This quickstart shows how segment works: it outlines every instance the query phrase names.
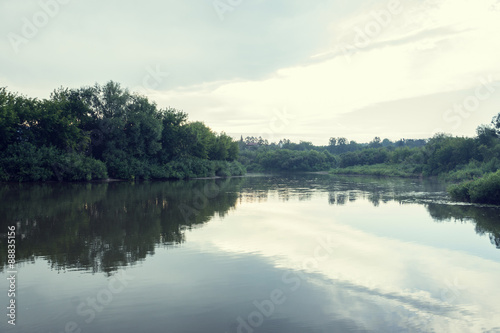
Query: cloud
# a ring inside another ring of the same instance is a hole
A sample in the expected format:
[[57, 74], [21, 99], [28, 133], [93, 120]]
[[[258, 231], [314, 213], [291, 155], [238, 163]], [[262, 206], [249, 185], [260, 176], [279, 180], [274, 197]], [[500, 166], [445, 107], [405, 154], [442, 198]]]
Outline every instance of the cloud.
[[[494, 39], [500, 29], [500, 9], [494, 0], [464, 1], [440, 0], [412, 1], [406, 0], [337, 2], [324, 0], [312, 4], [301, 1], [243, 2], [226, 12], [222, 21], [210, 1], [180, 2], [176, 1], [137, 3], [132, 1], [86, 2], [74, 0], [63, 6], [44, 28], [15, 54], [7, 38], [0, 40], [0, 47], [7, 51], [0, 54], [2, 85], [27, 94], [45, 98], [55, 88], [61, 86], [77, 87], [114, 80], [132, 88], [142, 86], [149, 68], [158, 68], [169, 75], [146, 94], [163, 107], [172, 106], [188, 112], [192, 120], [203, 120], [217, 131], [225, 131], [233, 136], [265, 134], [274, 139], [285, 137], [312, 141], [317, 144], [326, 144], [330, 136], [343, 136], [360, 141], [375, 136], [408, 137], [408, 133], [426, 135], [430, 127], [407, 120], [415, 118], [415, 113], [444, 115], [443, 106], [458, 103], [452, 97], [477, 86], [482, 78], [493, 76], [493, 81], [500, 81], [500, 46]], [[21, 33], [23, 18], [31, 19], [41, 6], [35, 1], [22, 4], [9, 0], [1, 3], [0, 12], [10, 12], [0, 24], [1, 31]], [[378, 123], [380, 118], [398, 112], [407, 122], [387, 118], [385, 126], [370, 128], [357, 122], [352, 115], [368, 109], [360, 123]], [[277, 112], [284, 109], [294, 116], [294, 121], [268, 130]], [[490, 102], [481, 105], [481, 119], [490, 118], [498, 112]], [[470, 125], [447, 129], [458, 135], [472, 135]]]
[[[299, 66], [293, 66], [277, 70], [268, 78], [257, 80], [240, 80], [232, 82], [221, 82], [218, 87], [208, 90], [169, 93], [161, 102], [179, 106], [192, 112], [196, 118], [209, 119], [210, 124], [218, 129], [222, 129], [228, 120], [246, 119], [250, 122], [259, 119], [265, 124], [271, 109], [287, 107], [297, 118], [297, 122], [284, 130], [279, 136], [300, 136], [312, 138], [317, 144], [326, 144], [329, 136], [346, 136], [365, 140], [368, 135], [403, 137], [413, 134], [422, 137], [429, 137], [434, 129], [441, 127], [443, 114], [448, 106], [462, 101], [459, 96], [466, 90], [476, 88], [487, 76], [499, 81], [500, 68], [497, 62], [500, 53], [500, 46], [490, 40], [493, 30], [500, 31], [499, 14], [491, 9], [491, 0], [478, 3], [460, 2], [455, 10], [455, 2], [446, 1], [438, 2], [434, 1], [414, 2], [401, 2], [401, 13], [393, 17], [391, 23], [365, 46], [356, 48], [346, 58], [335, 44], [329, 57], [325, 57], [328, 52], [323, 52], [323, 57]], [[373, 112], [366, 112], [361, 122], [377, 122], [383, 117], [387, 125], [378, 134], [369, 128], [358, 126], [355, 119], [343, 115], [367, 109]], [[346, 35], [356, 33], [356, 27], [363, 27], [358, 16], [339, 23]], [[429, 122], [419, 124], [408, 120], [437, 114], [439, 123], [429, 127]], [[250, 124], [245, 129], [225, 126], [227, 131], [237, 135], [238, 130], [257, 134], [262, 130]], [[496, 112], [494, 105], [482, 106], [482, 119], [490, 119]], [[445, 127], [453, 133], [472, 135], [471, 126], [457, 128]], [[376, 22], [370, 13], [379, 10], [373, 8], [359, 14], [367, 22]], [[405, 123], [385, 115], [395, 113], [405, 118]], [[338, 126], [339, 119], [352, 119], [343, 126]], [[387, 4], [383, 3], [376, 8], [384, 8]], [[386, 106], [387, 110], [380, 110], [380, 105]]]
[[[400, 237], [394, 237], [397, 232], [382, 232], [383, 236], [358, 227], [364, 223], [372, 225], [382, 219], [379, 228], [402, 223], [394, 212], [402, 208], [398, 202], [390, 202], [375, 208], [364, 198], [353, 203], [360, 215], [355, 227], [352, 220], [359, 217], [335, 209], [336, 213], [327, 213], [324, 209], [325, 197], [317, 193], [307, 203], [308, 216], [296, 214], [303, 209], [297, 195], [290, 194], [289, 202], [278, 202], [278, 194], [271, 191], [267, 202], [260, 202], [257, 214], [253, 203], [240, 202], [238, 210], [226, 217], [224, 223], [212, 223], [187, 236], [189, 243], [203, 243], [204, 253], [216, 253], [220, 256], [245, 256], [253, 259], [258, 258], [284, 272], [301, 272], [302, 285], [313, 283], [329, 296], [330, 304], [324, 305], [324, 312], [336, 318], [356, 318], [356, 323], [369, 330], [385, 331], [383, 326], [389, 322], [394, 325], [413, 325], [423, 331], [438, 330], [450, 331], [454, 327], [469, 327], [472, 317], [478, 327], [488, 328], [495, 327], [494, 315], [500, 308], [485, 290], [496, 290], [498, 263], [457, 249], [442, 248], [443, 244], [432, 246], [415, 240], [408, 232], [407, 226], [402, 228]], [[419, 233], [427, 233], [420, 228], [435, 227], [424, 223], [429, 217], [423, 206], [404, 205], [405, 215], [419, 222]], [[374, 312], [378, 318], [386, 318], [388, 322], [372, 320]], [[369, 215], [370, 221], [360, 218]], [[252, 197], [252, 193], [247, 193], [247, 198]], [[461, 231], [457, 230], [458, 238]]]
[[[73, 85], [90, 84], [114, 79], [132, 87], [140, 80], [144, 67], [158, 65], [173, 74], [171, 80], [163, 84], [166, 89], [215, 81], [240, 78], [253, 79], [260, 78], [283, 66], [288, 66], [308, 57], [312, 49], [320, 46], [326, 36], [325, 21], [316, 19], [322, 16], [321, 11], [329, 2], [323, 0], [312, 5], [299, 1], [245, 2], [227, 14], [224, 21], [220, 20], [210, 1], [150, 1], [146, 3], [138, 3], [134, 1], [72, 1], [59, 7], [57, 14], [48, 21], [28, 43], [20, 45], [19, 53], [15, 53], [7, 38], [1, 38], [0, 45], [3, 50], [0, 60], [11, 65], [1, 70], [16, 87], [32, 87], [42, 84], [51, 84], [46, 89], [62, 84]], [[31, 21], [34, 14], [43, 10], [36, 0], [22, 6], [11, 0], [0, 4], [0, 13], [10, 13], [1, 19], [0, 30], [22, 35], [24, 19]], [[44, 2], [56, 2], [60, 0], [44, 0]]]

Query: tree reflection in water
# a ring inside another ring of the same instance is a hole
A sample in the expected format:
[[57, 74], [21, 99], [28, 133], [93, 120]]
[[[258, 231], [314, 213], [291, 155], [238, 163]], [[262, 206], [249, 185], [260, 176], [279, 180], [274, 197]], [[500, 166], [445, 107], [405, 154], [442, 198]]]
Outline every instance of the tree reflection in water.
[[[366, 200], [377, 206], [392, 201], [402, 204], [423, 204], [436, 222], [449, 221], [469, 221], [474, 223], [477, 234], [488, 234], [493, 245], [500, 249], [500, 208], [450, 204], [442, 184], [430, 181], [391, 179], [377, 179], [365, 177], [343, 177], [324, 175], [296, 175], [203, 180], [128, 183], [128, 182], [62, 184], [58, 183], [36, 184], [0, 184], [0, 228], [6, 231], [8, 225], [17, 225], [16, 254], [18, 261], [34, 260], [41, 257], [46, 259], [54, 269], [74, 269], [110, 273], [125, 265], [131, 265], [154, 253], [156, 246], [170, 247], [185, 241], [184, 231], [207, 223], [215, 216], [223, 216], [240, 202], [266, 202], [271, 194], [284, 202], [296, 197], [300, 202], [310, 200], [315, 193], [328, 193], [327, 202], [331, 205], [347, 205], [358, 200]], [[5, 269], [8, 248], [0, 244], [0, 266]]]
[[[54, 269], [77, 269], [109, 273], [125, 265], [129, 265], [144, 259], [149, 254], [153, 254], [156, 246], [172, 246], [184, 242], [184, 230], [193, 228], [207, 222], [215, 215], [223, 216], [230, 208], [235, 206], [242, 178], [229, 179], [130, 183], [122, 182], [75, 184], [3, 184], [0, 188], [0, 214], [3, 218], [0, 227], [6, 231], [8, 225], [17, 225], [17, 261], [30, 260], [40, 257], [46, 258]], [[4, 269], [7, 246], [2, 246], [0, 252], [0, 266]]]

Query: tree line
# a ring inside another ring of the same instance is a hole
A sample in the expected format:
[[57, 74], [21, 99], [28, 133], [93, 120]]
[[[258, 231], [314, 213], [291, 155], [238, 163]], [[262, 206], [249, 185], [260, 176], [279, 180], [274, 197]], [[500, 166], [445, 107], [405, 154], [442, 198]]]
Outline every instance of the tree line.
[[428, 139], [402, 139], [394, 142], [388, 139], [374, 138], [370, 143], [358, 143], [343, 137], [331, 137], [327, 146], [316, 146], [306, 140], [295, 144], [288, 139], [283, 139], [278, 142], [269, 143], [265, 139], [253, 137], [241, 138], [239, 143], [240, 149], [239, 161], [250, 171], [317, 171], [328, 170], [336, 174], [358, 174], [382, 176], [423, 177], [438, 177], [446, 181], [462, 183], [449, 188], [452, 197], [458, 200], [500, 204], [500, 113], [492, 119], [491, 124], [478, 126], [475, 137], [459, 137], [440, 133]]
[[351, 152], [367, 148], [396, 148], [407, 147], [411, 148], [422, 147], [426, 144], [426, 139], [402, 139], [395, 141], [385, 138], [382, 141], [380, 137], [374, 137], [374, 139], [368, 143], [358, 143], [354, 140], [350, 140], [344, 137], [331, 137], [328, 142], [328, 145], [323, 145], [317, 146], [312, 144], [312, 142], [302, 140], [297, 143], [291, 141], [290, 139], [284, 138], [275, 143], [261, 137], [247, 136], [244, 140], [242, 135], [239, 143], [240, 151], [251, 149], [258, 147], [264, 147], [270, 149], [284, 149], [302, 151], [310, 150], [323, 151], [327, 151], [333, 154], [339, 154], [347, 152]]
[[0, 88], [0, 181], [90, 180], [110, 177], [124, 179], [157, 179], [239, 175], [246, 172], [238, 161], [239, 144], [224, 133], [216, 133], [200, 121], [190, 122], [185, 112], [171, 108], [161, 109], [146, 97], [123, 89], [118, 83], [111, 81], [103, 85], [96, 85], [77, 89], [59, 88], [52, 93], [49, 99], [32, 98], [10, 92], [5, 88]]
[[265, 171], [322, 171], [334, 168], [360, 164], [366, 164], [383, 163], [388, 157], [390, 151], [400, 149], [398, 151], [422, 147], [426, 144], [426, 140], [420, 139], [401, 139], [394, 142], [386, 138], [382, 141], [378, 136], [368, 143], [361, 143], [342, 137], [331, 137], [327, 145], [315, 145], [311, 142], [302, 140], [296, 143], [286, 138], [282, 139], [277, 142], [271, 142], [261, 137], [248, 136], [245, 138], [241, 137], [239, 143], [239, 161], [250, 171], [260, 172]]

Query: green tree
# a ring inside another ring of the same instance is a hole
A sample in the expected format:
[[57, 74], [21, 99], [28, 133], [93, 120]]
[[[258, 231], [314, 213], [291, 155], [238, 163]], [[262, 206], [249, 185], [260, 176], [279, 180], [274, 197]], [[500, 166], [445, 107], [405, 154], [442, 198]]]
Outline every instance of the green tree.
[[97, 85], [75, 89], [59, 88], [52, 93], [49, 99], [30, 98], [9, 93], [5, 88], [0, 88], [0, 180], [79, 180], [101, 178], [108, 172], [111, 177], [130, 179], [141, 178], [183, 178], [218, 173], [222, 175], [239, 174], [244, 173], [244, 168], [238, 162], [230, 163], [238, 158], [239, 150], [238, 143], [224, 133], [218, 135], [201, 122], [187, 122], [187, 116], [184, 112], [173, 109], [160, 109], [146, 97], [130, 92], [111, 80], [103, 86]]
[[431, 138], [425, 148], [425, 163], [424, 172], [430, 175], [436, 175], [453, 170], [457, 165], [466, 164], [473, 159], [480, 159], [477, 141], [473, 138], [457, 137], [453, 137], [443, 134], [437, 134], [432, 138]]
[[369, 147], [372, 148], [378, 148], [382, 147], [382, 145], [380, 137], [376, 136], [369, 144]]
[[215, 135], [210, 128], [207, 127], [203, 122], [197, 121], [198, 122], [193, 122], [186, 125], [188, 129], [188, 135], [190, 136], [189, 145], [189, 151], [192, 156], [204, 159], [208, 159], [211, 151], [213, 151], [213, 147], [216, 139]]
[[337, 139], [335, 137], [331, 137], [329, 140], [329, 144], [327, 144], [331, 147], [335, 147], [337, 142]]
[[19, 117], [15, 110], [14, 106], [15, 102], [15, 96], [12, 94], [6, 91], [6, 88], [0, 88], [0, 150], [4, 150], [7, 146], [15, 141], [17, 133], [19, 121]]
[[492, 124], [496, 131], [498, 137], [499, 135], [500, 137], [500, 113], [494, 117], [492, 121]]
[[491, 146], [496, 142], [498, 138], [496, 134], [496, 130], [493, 128], [489, 126], [485, 125], [480, 125], [476, 130], [477, 136], [480, 143], [486, 146]]
[[209, 158], [212, 160], [226, 160], [231, 161], [237, 158], [239, 148], [237, 143], [233, 141], [233, 139], [224, 133], [222, 133], [216, 137], [214, 142], [212, 148], [209, 153]]
[[189, 141], [189, 135], [186, 125], [187, 117], [187, 113], [171, 108], [170, 108], [159, 111], [159, 117], [162, 124], [161, 143], [161, 148], [157, 155], [160, 162], [162, 163], [166, 163], [181, 156], [183, 152], [187, 152]]

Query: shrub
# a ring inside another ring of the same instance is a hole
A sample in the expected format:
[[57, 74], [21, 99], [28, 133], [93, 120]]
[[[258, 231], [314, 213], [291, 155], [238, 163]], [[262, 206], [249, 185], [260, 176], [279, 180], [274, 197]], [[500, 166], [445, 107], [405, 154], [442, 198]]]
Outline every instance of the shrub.
[[305, 151], [301, 151], [285, 149], [281, 149], [277, 150], [268, 150], [260, 151], [255, 154], [246, 154], [239, 160], [244, 162], [248, 169], [252, 171], [262, 171], [266, 170], [275, 171], [316, 171], [327, 170], [336, 166], [336, 158], [326, 151], [320, 152], [313, 150]]
[[469, 193], [470, 181], [465, 183], [452, 185], [447, 189], [449, 193], [454, 200], [461, 201], [470, 202], [471, 199]]
[[246, 174], [246, 170], [245, 168], [241, 163], [237, 161], [232, 161], [234, 162], [230, 162], [229, 169], [231, 176], [242, 176]]
[[483, 203], [496, 204], [500, 204], [500, 171], [488, 174], [484, 177], [472, 182], [469, 188], [469, 193], [471, 202]]
[[26, 142], [12, 144], [6, 149], [0, 158], [0, 180], [5, 181], [44, 181], [53, 180], [80, 181], [107, 178], [107, 170], [105, 164], [102, 162], [86, 156], [72, 152], [64, 152], [52, 146], [48, 147], [44, 146], [37, 148], [33, 144]]
[[483, 177], [478, 179], [457, 185], [453, 185], [448, 188], [448, 191], [453, 199], [461, 201], [467, 201], [475, 203], [500, 204], [500, 170], [494, 173], [490, 173]]

